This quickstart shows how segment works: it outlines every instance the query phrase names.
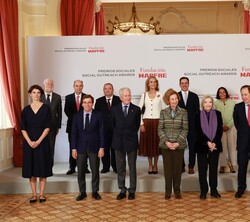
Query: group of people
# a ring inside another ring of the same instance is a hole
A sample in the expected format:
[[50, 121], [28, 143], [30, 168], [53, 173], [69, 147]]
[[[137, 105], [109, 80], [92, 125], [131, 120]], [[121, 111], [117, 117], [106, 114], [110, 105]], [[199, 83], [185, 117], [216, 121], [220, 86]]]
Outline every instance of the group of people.
[[[83, 82], [79, 80], [74, 81], [74, 92], [65, 97], [65, 113], [68, 118], [66, 130], [70, 147], [69, 164], [68, 174], [75, 174], [77, 166], [77, 178], [79, 189], [79, 194], [75, 200], [80, 201], [87, 197], [85, 174], [90, 172], [88, 168], [89, 163], [92, 176], [92, 197], [97, 200], [102, 199], [99, 193], [99, 167], [101, 158], [103, 167], [100, 173], [106, 173], [110, 171], [110, 165], [117, 176], [120, 192], [117, 197], [117, 201], [126, 198], [128, 192], [128, 200], [135, 199], [137, 179], [136, 164], [137, 155], [147, 156], [149, 165], [148, 174], [158, 174], [158, 158], [162, 154], [165, 183], [165, 199], [171, 199], [172, 189], [176, 199], [181, 199], [181, 175], [185, 171], [184, 150], [188, 147], [189, 153], [188, 173], [193, 174], [197, 153], [197, 158], [200, 189], [200, 199], [206, 199], [210, 187], [210, 195], [216, 198], [222, 198], [217, 189], [218, 168], [220, 163], [220, 173], [224, 173], [228, 164], [232, 173], [236, 173], [236, 147], [237, 147], [238, 175], [238, 189], [234, 197], [239, 198], [243, 195], [246, 188], [246, 178], [250, 143], [249, 139], [250, 125], [250, 86], [246, 85], [241, 87], [242, 102], [236, 105], [234, 101], [230, 99], [226, 88], [220, 87], [217, 92], [216, 101], [210, 96], [204, 96], [201, 101], [201, 110], [198, 96], [189, 90], [189, 80], [186, 76], [179, 79], [180, 93], [168, 88], [163, 97], [159, 91], [159, 83], [156, 77], [150, 76], [145, 83], [145, 91], [142, 95], [138, 107], [131, 102], [131, 90], [126, 87], [119, 89], [119, 97], [114, 95], [114, 89], [111, 83], [104, 84], [103, 88], [104, 96], [97, 99], [94, 107], [94, 99], [91, 95], [83, 93]], [[23, 109], [21, 119], [21, 128], [24, 139], [23, 172], [23, 178], [29, 178], [32, 192], [30, 203], [47, 201], [44, 195], [46, 178], [52, 176], [52, 171], [54, 156], [55, 139], [61, 125], [62, 113], [61, 97], [53, 91], [54, 84], [52, 79], [45, 79], [44, 84], [44, 90], [38, 85], [31, 86], [28, 92], [31, 98], [31, 103]], [[129, 188], [125, 186], [126, 168], [126, 156], [128, 161], [129, 171]], [[37, 197], [37, 177], [40, 181], [40, 192]], [[207, 180], [207, 172], [209, 168], [209, 184]], [[236, 145], [236, 132], [237, 128], [237, 146]], [[138, 133], [140, 129], [140, 136], [138, 141]]]

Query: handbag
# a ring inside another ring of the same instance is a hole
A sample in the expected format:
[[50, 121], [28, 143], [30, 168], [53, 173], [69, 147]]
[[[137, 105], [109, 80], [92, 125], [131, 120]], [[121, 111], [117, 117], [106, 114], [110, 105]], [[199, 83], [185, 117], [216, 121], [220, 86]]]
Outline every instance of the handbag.
[[144, 93], [144, 100], [143, 105], [141, 109], [141, 114], [144, 114], [145, 112], [146, 107], [145, 106], [145, 99], [146, 93]]

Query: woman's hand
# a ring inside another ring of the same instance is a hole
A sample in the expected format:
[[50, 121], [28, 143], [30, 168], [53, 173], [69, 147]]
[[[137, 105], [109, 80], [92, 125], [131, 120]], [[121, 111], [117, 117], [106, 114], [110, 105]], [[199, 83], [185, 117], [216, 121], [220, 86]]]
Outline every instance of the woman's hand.
[[145, 132], [145, 128], [144, 124], [140, 126], [140, 132]]

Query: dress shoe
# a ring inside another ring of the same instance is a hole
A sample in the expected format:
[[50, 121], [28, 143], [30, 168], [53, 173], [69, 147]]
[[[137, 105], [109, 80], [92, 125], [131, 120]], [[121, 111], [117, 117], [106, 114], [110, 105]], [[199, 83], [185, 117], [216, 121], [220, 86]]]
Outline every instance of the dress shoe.
[[29, 201], [31, 203], [36, 203], [37, 201], [37, 197], [36, 196], [32, 196]]
[[76, 172], [75, 169], [70, 169], [65, 173], [68, 175], [74, 174]]
[[211, 193], [211, 196], [215, 198], [221, 198], [221, 195], [217, 192], [213, 193]]
[[237, 191], [235, 194], [235, 198], [241, 198], [244, 192], [240, 191]]
[[93, 194], [92, 192], [92, 197], [97, 200], [100, 200], [101, 198], [101, 197], [98, 192], [94, 192]]
[[175, 198], [178, 199], [182, 199], [182, 198], [181, 194], [175, 194]]
[[189, 174], [194, 174], [194, 169], [193, 168], [189, 168], [188, 173]]
[[153, 171], [148, 171], [148, 174], [153, 174]]
[[85, 172], [86, 174], [90, 174], [90, 170], [87, 168]]
[[103, 169], [102, 168], [101, 173], [108, 173], [110, 171], [107, 169]]
[[158, 174], [158, 171], [153, 171], [153, 174]]
[[126, 198], [126, 193], [119, 193], [117, 197], [117, 200], [121, 200], [125, 198]]
[[135, 193], [129, 193], [128, 198], [130, 200], [136, 199], [135, 198]]
[[40, 195], [39, 198], [39, 202], [41, 203], [46, 202], [46, 197], [44, 195]]
[[80, 201], [87, 197], [87, 195], [85, 191], [84, 193], [80, 193], [76, 198], [76, 201]]
[[171, 198], [171, 195], [167, 194], [165, 194], [165, 199], [168, 200]]
[[200, 198], [201, 200], [205, 200], [206, 198], [206, 194], [200, 194]]

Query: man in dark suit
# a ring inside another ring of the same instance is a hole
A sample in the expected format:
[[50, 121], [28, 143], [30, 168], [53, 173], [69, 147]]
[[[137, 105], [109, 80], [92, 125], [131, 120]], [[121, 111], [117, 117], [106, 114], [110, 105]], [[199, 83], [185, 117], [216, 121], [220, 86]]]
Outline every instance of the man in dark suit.
[[[180, 95], [181, 99], [179, 102], [179, 106], [182, 108], [186, 109], [188, 114], [188, 127], [189, 129], [187, 137], [189, 152], [189, 161], [188, 168], [189, 166], [188, 173], [190, 174], [194, 174], [194, 168], [196, 159], [195, 150], [195, 134], [196, 136], [195, 129], [195, 118], [196, 114], [198, 114], [200, 110], [199, 100], [198, 95], [190, 91], [189, 90], [189, 79], [186, 77], [181, 77], [179, 81], [179, 85], [181, 89], [181, 91], [177, 93]], [[185, 163], [183, 159], [183, 173], [185, 170]]]
[[[123, 88], [119, 91], [121, 103], [117, 104], [111, 108], [111, 114], [113, 129], [113, 133], [112, 146], [115, 151], [117, 172], [118, 176], [118, 186], [121, 191], [117, 197], [117, 201], [126, 198], [126, 193], [128, 189], [128, 193], [129, 191], [128, 199], [133, 200], [135, 196], [137, 178], [136, 169], [136, 164], [138, 144], [138, 131], [140, 126], [141, 112], [139, 107], [131, 103], [131, 92], [129, 88]], [[130, 182], [130, 186], [127, 190], [125, 185], [126, 169], [126, 155], [128, 159]]]
[[110, 164], [112, 167], [114, 172], [117, 172], [115, 158], [115, 154], [114, 150], [111, 146], [112, 140], [113, 130], [112, 126], [110, 108], [114, 105], [121, 102], [120, 98], [117, 96], [113, 95], [114, 89], [113, 90], [113, 85], [110, 83], [106, 83], [103, 87], [104, 96], [101, 97], [96, 100], [95, 106], [95, 110], [99, 111], [103, 114], [104, 128], [105, 138], [104, 136], [105, 141], [104, 145], [105, 149], [105, 154], [103, 158], [102, 159], [103, 168], [100, 173], [106, 173], [110, 171]]
[[236, 193], [235, 194], [235, 198], [241, 198], [245, 191], [247, 186], [246, 181], [247, 171], [248, 165], [250, 149], [250, 85], [245, 85], [240, 88], [241, 96], [243, 101], [242, 102], [235, 105], [233, 116], [235, 126], [237, 130], [237, 151], [238, 173], [238, 188]]
[[75, 201], [79, 201], [86, 198], [86, 185], [85, 174], [87, 167], [87, 158], [89, 158], [90, 165], [92, 173], [92, 197], [98, 200], [102, 199], [98, 192], [99, 190], [99, 165], [100, 161], [99, 158], [102, 158], [104, 154], [104, 131], [102, 115], [101, 113], [92, 109], [94, 102], [94, 98], [90, 95], [84, 95], [82, 99], [82, 104], [83, 110], [74, 115], [72, 124], [71, 139], [71, 143], [72, 157], [77, 160], [78, 178], [78, 184], [80, 192]]
[[45, 79], [43, 82], [44, 87], [44, 91], [45, 93], [41, 95], [41, 101], [45, 103], [50, 106], [51, 110], [52, 118], [52, 125], [51, 127], [48, 135], [50, 143], [52, 159], [52, 167], [54, 164], [54, 159], [55, 145], [56, 137], [60, 128], [61, 128], [62, 112], [62, 103], [61, 96], [53, 91], [54, 89], [54, 84], [53, 80], [49, 79]]
[[[72, 123], [74, 114], [75, 114], [82, 111], [83, 109], [82, 105], [81, 107], [82, 99], [82, 97], [86, 94], [82, 93], [83, 87], [83, 82], [80, 80], [75, 80], [74, 83], [73, 87], [74, 89], [74, 93], [70, 94], [65, 97], [65, 104], [64, 111], [66, 115], [68, 118], [67, 122], [66, 131], [68, 134], [68, 139], [70, 148], [71, 146], [71, 135]], [[71, 150], [69, 150], [69, 169], [66, 174], [72, 174], [76, 172], [75, 170], [76, 166], [76, 160], [72, 157], [71, 152]], [[87, 172], [85, 173], [89, 173], [89, 171], [87, 167]]]

